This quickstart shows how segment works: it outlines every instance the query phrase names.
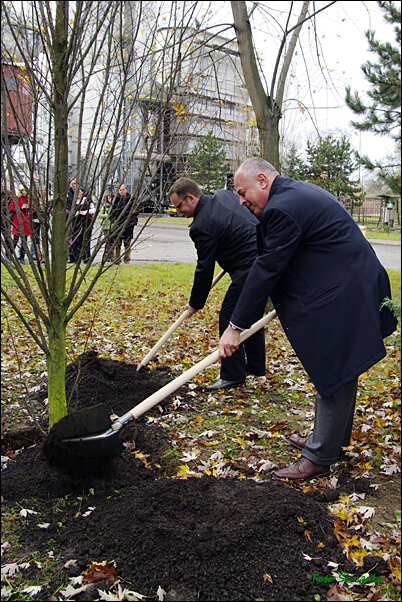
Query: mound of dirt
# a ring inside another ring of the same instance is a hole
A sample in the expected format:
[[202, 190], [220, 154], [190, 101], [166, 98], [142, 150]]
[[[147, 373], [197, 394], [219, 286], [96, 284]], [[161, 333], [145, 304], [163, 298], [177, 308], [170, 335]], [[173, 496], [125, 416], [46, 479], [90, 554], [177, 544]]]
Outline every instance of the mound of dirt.
[[[153, 462], [148, 466], [134, 454], [127, 451], [116, 459], [107, 478], [82, 481], [79, 469], [73, 479], [49, 467], [42, 454], [40, 444], [25, 449], [10, 460], [2, 478], [3, 505], [7, 511], [29, 508], [39, 514], [27, 514], [26, 527], [19, 535], [21, 556], [34, 550], [41, 554], [51, 551], [59, 563], [58, 578], [67, 583], [69, 577], [80, 575], [91, 562], [114, 562], [117, 576], [123, 580], [122, 587], [153, 597], [160, 586], [166, 593], [165, 600], [313, 600], [317, 594], [324, 600], [329, 586], [322, 580], [331, 573], [327, 562], [338, 562], [344, 570], [346, 559], [337, 545], [332, 521], [325, 507], [326, 495], [306, 494], [280, 482], [231, 479], [201, 478], [171, 479], [162, 464], [155, 465], [155, 457], [169, 447], [167, 436], [156, 428], [140, 422], [124, 429], [126, 441], [136, 439], [136, 448], [151, 455]], [[68, 367], [66, 381], [71, 408], [86, 408], [104, 401], [111, 412], [121, 415], [173, 378], [167, 370], [137, 371], [135, 365], [103, 359], [90, 352]], [[75, 600], [99, 600], [99, 585], [74, 596]], [[51, 581], [36, 597], [41, 600], [50, 599], [56, 587]], [[68, 560], [76, 560], [69, 567], [63, 568]], [[9, 562], [6, 551], [2, 561]], [[39, 524], [48, 524], [47, 528], [38, 528]], [[87, 474], [89, 461], [82, 471]]]

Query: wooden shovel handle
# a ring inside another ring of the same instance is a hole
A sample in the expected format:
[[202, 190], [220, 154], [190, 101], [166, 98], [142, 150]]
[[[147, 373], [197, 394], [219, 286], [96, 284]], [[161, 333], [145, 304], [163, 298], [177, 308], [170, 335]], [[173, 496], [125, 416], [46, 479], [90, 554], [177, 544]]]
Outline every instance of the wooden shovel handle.
[[[137, 371], [140, 366], [145, 366], [163, 345], [171, 335], [182, 323], [186, 319], [188, 315], [188, 310], [185, 310], [181, 315], [168, 330], [141, 361]], [[222, 277], [226, 273], [223, 269], [214, 279], [211, 285], [211, 290], [215, 285]]]
[[[178, 377], [144, 400], [112, 424], [113, 430], [119, 430], [123, 425], [131, 420], [140, 416], [156, 405], [180, 387], [212, 364], [219, 360], [219, 348], [195, 365], [183, 373]], [[240, 338], [241, 343], [273, 320], [277, 315], [275, 310], [262, 318], [247, 330], [241, 333]]]

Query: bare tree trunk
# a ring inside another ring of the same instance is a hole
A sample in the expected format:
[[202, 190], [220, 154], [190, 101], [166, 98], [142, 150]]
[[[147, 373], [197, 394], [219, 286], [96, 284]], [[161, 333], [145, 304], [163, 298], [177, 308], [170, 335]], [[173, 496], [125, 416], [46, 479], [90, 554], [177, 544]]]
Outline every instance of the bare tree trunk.
[[[305, 1], [296, 27], [284, 33], [277, 58], [269, 96], [264, 89], [261, 80], [253, 45], [251, 26], [245, 1], [232, 1], [231, 3], [243, 72], [247, 88], [256, 117], [257, 127], [259, 132], [260, 146], [260, 156], [270, 162], [280, 172], [279, 145], [279, 122], [281, 115], [283, 97], [286, 78], [290, 65], [295, 46], [308, 10], [309, 2]], [[279, 76], [278, 87], [275, 94], [276, 76], [285, 42], [290, 31], [294, 32]]]
[[67, 250], [66, 245], [66, 192], [68, 188], [68, 142], [67, 133], [68, 129], [67, 114], [67, 68], [66, 59], [68, 12], [68, 3], [60, 0], [56, 2], [55, 32], [53, 66], [54, 73], [53, 102], [55, 130], [55, 136], [54, 141], [55, 151], [54, 196], [51, 242], [50, 291], [51, 299], [49, 339], [47, 361], [49, 389], [48, 390], [50, 427], [67, 413], [67, 407], [65, 385], [65, 362], [66, 358], [65, 343], [65, 293]]

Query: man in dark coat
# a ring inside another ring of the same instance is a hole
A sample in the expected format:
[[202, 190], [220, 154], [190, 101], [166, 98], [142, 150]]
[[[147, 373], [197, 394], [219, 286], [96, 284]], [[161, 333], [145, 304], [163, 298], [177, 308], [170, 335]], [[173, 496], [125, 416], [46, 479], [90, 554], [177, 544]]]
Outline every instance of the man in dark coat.
[[[190, 315], [203, 308], [207, 299], [211, 286], [216, 262], [230, 275], [232, 282], [225, 296], [219, 315], [220, 336], [228, 325], [231, 314], [239, 296], [251, 266], [257, 255], [257, 246], [256, 227], [259, 221], [244, 208], [240, 207], [238, 197], [227, 190], [218, 190], [212, 195], [202, 194], [198, 184], [189, 178], [180, 178], [172, 187], [169, 192], [173, 205], [188, 218], [194, 218], [189, 230], [190, 236], [196, 247], [198, 257], [190, 299], [186, 307]], [[206, 388], [215, 390], [233, 387], [245, 382], [247, 371], [258, 376], [265, 375], [265, 352], [264, 333], [263, 329], [247, 340], [233, 356], [222, 360], [220, 377], [217, 382]], [[245, 353], [247, 357], [247, 368], [246, 364]]]
[[270, 295], [284, 330], [317, 390], [314, 431], [307, 440], [296, 436], [289, 440], [302, 451], [302, 455], [296, 463], [275, 473], [276, 478], [303, 480], [328, 474], [330, 465], [337, 461], [342, 447], [350, 445], [358, 377], [386, 355], [383, 339], [395, 330], [396, 320], [390, 311], [381, 305], [385, 298], [391, 298], [389, 279], [385, 270], [355, 222], [334, 196], [317, 186], [281, 177], [267, 161], [254, 157], [244, 162], [235, 174], [235, 182], [241, 205], [246, 205], [260, 220], [261, 253], [253, 265], [231, 318], [231, 324], [220, 340], [220, 356], [227, 357], [238, 348], [239, 331], [248, 328], [261, 314]]
[[130, 264], [131, 248], [133, 237], [134, 228], [138, 221], [138, 211], [134, 210], [129, 217], [131, 211], [134, 203], [134, 198], [129, 195], [126, 187], [123, 183], [119, 188], [118, 193], [114, 198], [112, 208], [110, 214], [110, 218], [112, 225], [112, 230], [111, 232], [113, 239], [117, 239], [115, 250], [116, 263], [120, 265], [121, 253], [121, 246], [124, 242], [124, 264]]

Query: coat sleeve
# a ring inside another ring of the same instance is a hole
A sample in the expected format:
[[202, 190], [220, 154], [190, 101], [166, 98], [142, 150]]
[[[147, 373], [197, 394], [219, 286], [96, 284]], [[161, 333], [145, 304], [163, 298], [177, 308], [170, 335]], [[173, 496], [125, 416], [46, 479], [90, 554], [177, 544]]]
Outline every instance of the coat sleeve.
[[194, 276], [194, 281], [189, 301], [189, 304], [196, 309], [202, 309], [204, 306], [210, 291], [214, 273], [218, 242], [216, 237], [210, 232], [196, 228], [189, 233], [196, 247], [197, 253], [197, 264]]
[[283, 210], [277, 208], [270, 210], [263, 224], [264, 232], [264, 249], [262, 255], [258, 256], [252, 266], [242, 292], [234, 310], [231, 319], [234, 324], [242, 328], [248, 328], [262, 317], [268, 298], [276, 287], [293, 256], [302, 238], [302, 230], [293, 218]]

